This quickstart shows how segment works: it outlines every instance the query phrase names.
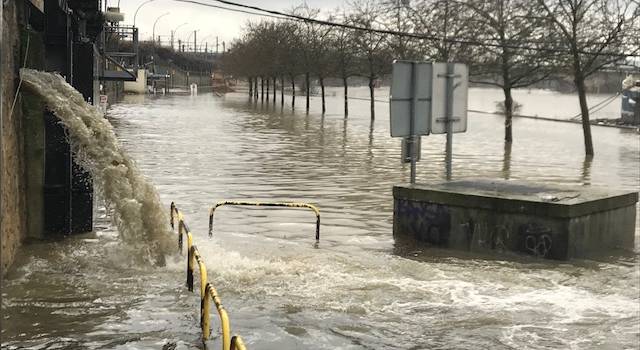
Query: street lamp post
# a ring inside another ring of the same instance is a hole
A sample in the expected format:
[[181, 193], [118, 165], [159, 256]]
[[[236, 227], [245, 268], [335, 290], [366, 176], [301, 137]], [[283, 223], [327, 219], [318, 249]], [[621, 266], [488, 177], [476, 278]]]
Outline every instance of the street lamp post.
[[157, 17], [154, 23], [152, 33], [152, 40], [155, 46], [155, 29], [156, 25], [160, 18], [161, 18], [170, 14], [170, 12], [167, 12]]
[[134, 14], [133, 25], [135, 28], [136, 18], [137, 14], [141, 7], [150, 2], [151, 2], [156, 0], [147, 0], [139, 5]]
[[175, 34], [179, 28], [189, 23], [186, 22], [182, 24], [181, 24], [171, 31], [171, 46], [173, 50], [174, 48], [174, 42]]

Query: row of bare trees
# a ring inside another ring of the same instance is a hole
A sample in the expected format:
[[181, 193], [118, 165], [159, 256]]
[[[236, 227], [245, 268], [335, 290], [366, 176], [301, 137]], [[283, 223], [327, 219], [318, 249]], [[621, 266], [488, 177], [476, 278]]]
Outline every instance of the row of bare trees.
[[[360, 0], [326, 15], [305, 5], [294, 9], [291, 14], [321, 21], [287, 20], [275, 19], [248, 24], [243, 37], [234, 43], [232, 50], [224, 58], [223, 66], [227, 73], [247, 78], [250, 83], [250, 94], [258, 99], [258, 84], [264, 100], [264, 86], [273, 82], [274, 102], [276, 94], [276, 81], [280, 81], [282, 103], [284, 103], [284, 88], [290, 84], [295, 105], [296, 80], [303, 78], [308, 112], [311, 78], [319, 81], [323, 114], [325, 110], [325, 80], [330, 77], [342, 79], [344, 87], [344, 114], [348, 116], [348, 78], [355, 76], [367, 77], [369, 83], [371, 118], [375, 119], [374, 88], [378, 79], [390, 72], [392, 59], [426, 60], [468, 63], [473, 82], [500, 87], [504, 91], [505, 142], [512, 143], [512, 118], [514, 111], [513, 89], [530, 86], [552, 76], [569, 76], [573, 78], [581, 109], [586, 155], [594, 155], [586, 94], [585, 79], [602, 68], [625, 60], [629, 56], [640, 54], [640, 6], [637, 0]], [[347, 26], [332, 26], [322, 22], [339, 23]]]

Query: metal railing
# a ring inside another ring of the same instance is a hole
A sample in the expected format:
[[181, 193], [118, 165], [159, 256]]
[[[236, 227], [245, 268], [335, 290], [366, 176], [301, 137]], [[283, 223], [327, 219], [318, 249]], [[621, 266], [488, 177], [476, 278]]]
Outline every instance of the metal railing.
[[172, 201], [170, 209], [170, 223], [172, 230], [175, 230], [175, 224], [177, 219], [178, 227], [178, 245], [180, 252], [182, 252], [183, 242], [183, 235], [187, 236], [187, 286], [189, 291], [193, 291], [194, 285], [194, 274], [195, 266], [198, 266], [200, 277], [200, 295], [201, 299], [200, 308], [200, 324], [202, 331], [202, 338], [203, 342], [208, 340], [210, 336], [210, 317], [211, 301], [215, 305], [220, 321], [222, 333], [222, 350], [247, 350], [240, 336], [236, 335], [231, 337], [229, 317], [214, 286], [208, 282], [206, 266], [202, 257], [193, 241], [193, 236], [186, 223], [182, 214]]
[[303, 208], [308, 208], [315, 212], [316, 218], [316, 233], [315, 238], [318, 242], [320, 238], [320, 212], [318, 208], [313, 205], [305, 203], [283, 202], [259, 202], [237, 201], [221, 201], [216, 204], [210, 209], [209, 216], [209, 236], [211, 237], [213, 233], [213, 220], [215, 212], [218, 207], [227, 205], [232, 206], [252, 206], [275, 207]]

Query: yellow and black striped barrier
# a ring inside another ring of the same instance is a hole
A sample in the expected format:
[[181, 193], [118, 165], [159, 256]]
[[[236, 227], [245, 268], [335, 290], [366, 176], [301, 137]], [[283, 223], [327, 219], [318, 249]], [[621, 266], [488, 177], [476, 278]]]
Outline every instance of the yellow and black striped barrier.
[[316, 217], [316, 233], [315, 238], [318, 242], [320, 238], [320, 213], [319, 209], [315, 206], [310, 204], [304, 203], [282, 202], [259, 202], [237, 201], [221, 201], [216, 204], [210, 209], [209, 216], [209, 236], [211, 237], [213, 233], [213, 222], [214, 214], [217, 208], [221, 206], [251, 206], [274, 207], [304, 208], [309, 208], [315, 213]]
[[172, 201], [170, 209], [171, 212], [170, 219], [171, 228], [175, 230], [175, 221], [178, 220], [178, 242], [179, 250], [182, 251], [183, 241], [183, 235], [187, 236], [187, 286], [189, 291], [193, 291], [194, 285], [194, 272], [196, 264], [200, 274], [200, 295], [201, 299], [200, 308], [200, 319], [203, 341], [207, 341], [210, 336], [210, 316], [211, 302], [215, 304], [220, 321], [222, 333], [222, 350], [247, 350], [241, 337], [237, 335], [231, 337], [230, 332], [230, 323], [228, 315], [215, 288], [208, 282], [206, 265], [196, 246], [193, 241], [193, 237], [186, 223], [182, 214]]

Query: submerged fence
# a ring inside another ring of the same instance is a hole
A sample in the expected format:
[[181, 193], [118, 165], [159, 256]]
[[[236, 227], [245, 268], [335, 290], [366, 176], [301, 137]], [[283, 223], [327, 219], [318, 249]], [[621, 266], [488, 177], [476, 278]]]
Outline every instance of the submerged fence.
[[[210, 338], [211, 325], [210, 320], [211, 302], [215, 305], [219, 317], [222, 334], [222, 350], [247, 350], [241, 337], [237, 335], [231, 336], [230, 323], [228, 315], [214, 286], [208, 282], [207, 269], [202, 256], [193, 241], [193, 236], [180, 211], [173, 201], [170, 207], [170, 221], [171, 229], [175, 232], [177, 222], [178, 248], [182, 253], [184, 242], [184, 236], [186, 236], [187, 246], [187, 285], [189, 292], [194, 290], [194, 277], [195, 267], [198, 266], [200, 281], [200, 324], [202, 331], [202, 340], [206, 341]], [[221, 201], [211, 208], [209, 214], [209, 236], [213, 235], [213, 219], [215, 211], [218, 207], [226, 205], [237, 206], [257, 206], [272, 207], [305, 208], [311, 209], [316, 216], [316, 225], [315, 240], [319, 242], [320, 234], [320, 213], [318, 208], [310, 204], [304, 203], [282, 202], [273, 203], [267, 202], [227, 201]]]
[[313, 205], [305, 203], [281, 202], [259, 202], [237, 201], [223, 201], [217, 203], [210, 209], [209, 216], [209, 236], [211, 237], [213, 233], [213, 221], [215, 212], [218, 207], [223, 206], [251, 206], [274, 207], [302, 208], [309, 208], [315, 213], [316, 217], [316, 229], [315, 238], [318, 242], [320, 238], [320, 212], [318, 208]]
[[186, 223], [182, 214], [172, 201], [170, 209], [170, 223], [171, 227], [175, 232], [175, 224], [177, 219], [178, 229], [178, 247], [181, 253], [183, 249], [183, 235], [186, 235], [187, 241], [187, 286], [189, 291], [193, 291], [194, 285], [194, 274], [195, 266], [198, 266], [200, 278], [200, 324], [202, 331], [202, 340], [207, 341], [210, 336], [210, 316], [211, 302], [215, 305], [220, 321], [222, 333], [222, 350], [247, 350], [241, 337], [237, 335], [231, 336], [230, 323], [228, 315], [214, 286], [208, 282], [207, 271], [204, 260], [193, 241], [193, 236]]

